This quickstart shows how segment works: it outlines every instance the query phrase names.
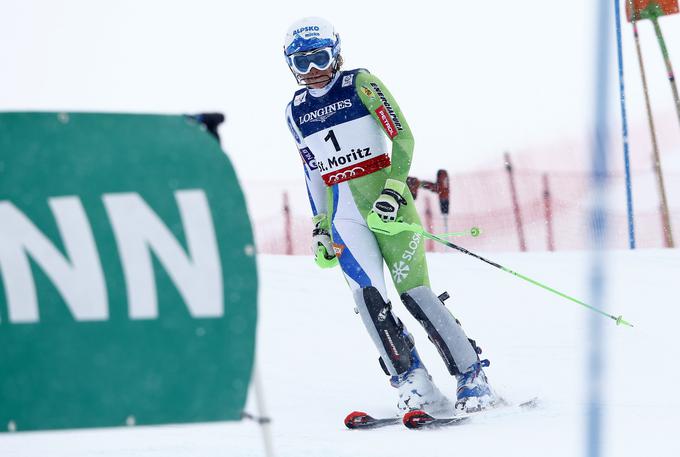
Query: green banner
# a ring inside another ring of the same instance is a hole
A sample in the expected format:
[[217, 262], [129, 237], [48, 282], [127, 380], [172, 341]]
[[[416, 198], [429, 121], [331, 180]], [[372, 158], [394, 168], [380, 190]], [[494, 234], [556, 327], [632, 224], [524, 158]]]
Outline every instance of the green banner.
[[245, 403], [253, 362], [256, 319], [257, 278], [252, 231], [241, 188], [232, 166], [215, 139], [194, 122], [182, 116], [42, 113], [0, 113], [0, 429], [6, 431], [191, 422], [239, 419]]

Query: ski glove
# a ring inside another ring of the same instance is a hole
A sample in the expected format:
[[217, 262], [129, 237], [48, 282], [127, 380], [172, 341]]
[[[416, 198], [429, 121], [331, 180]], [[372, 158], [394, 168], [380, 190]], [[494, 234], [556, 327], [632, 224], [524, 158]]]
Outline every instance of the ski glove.
[[335, 253], [329, 232], [330, 225], [326, 214], [319, 214], [313, 218], [315, 226], [312, 233], [312, 250], [315, 256], [315, 263], [321, 268], [332, 268], [338, 264], [338, 260]]
[[395, 221], [397, 217], [397, 213], [401, 205], [406, 205], [407, 203], [402, 195], [406, 187], [405, 183], [392, 179], [387, 179], [384, 188], [379, 196], [374, 203], [372, 209], [384, 222], [388, 222]]

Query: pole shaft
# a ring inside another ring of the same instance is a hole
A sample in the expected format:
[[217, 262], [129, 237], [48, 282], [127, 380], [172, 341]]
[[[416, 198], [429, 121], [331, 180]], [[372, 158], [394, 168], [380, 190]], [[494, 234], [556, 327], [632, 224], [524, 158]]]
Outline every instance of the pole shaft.
[[[594, 70], [594, 83], [592, 95], [594, 117], [593, 121], [592, 158], [592, 208], [590, 212], [590, 231], [592, 235], [593, 245], [591, 256], [590, 282], [591, 300], [599, 308], [604, 308], [606, 304], [604, 292], [606, 287], [605, 249], [607, 238], [607, 210], [606, 195], [608, 168], [608, 151], [609, 135], [607, 122], [609, 115], [609, 83], [610, 69], [609, 65], [610, 15], [610, 0], [599, 0], [596, 30], [593, 35], [595, 52]], [[586, 457], [598, 457], [603, 455], [604, 431], [602, 426], [604, 409], [602, 404], [605, 364], [606, 339], [603, 334], [602, 321], [591, 314], [588, 324], [587, 364], [584, 371], [584, 380], [587, 393]], [[613, 0], [617, 5], [619, 0]], [[608, 314], [598, 310], [602, 314]]]
[[[269, 418], [266, 406], [264, 392], [257, 363], [256, 361], [253, 372], [253, 379], [255, 395], [259, 417], [262, 418]], [[260, 426], [266, 457], [274, 457], [274, 449], [271, 428], [269, 421], [261, 421]]]
[[442, 215], [445, 233], [449, 231], [449, 227], [448, 218], [450, 210], [450, 183], [448, 173], [444, 168], [437, 171], [438, 195], [439, 193], [440, 208]]
[[[557, 295], [587, 308], [593, 311], [611, 319], [616, 320], [620, 319], [620, 318], [607, 313], [586, 303], [568, 295], [542, 283], [522, 274], [508, 268], [500, 264], [485, 258], [466, 249], [453, 243], [443, 239], [426, 231], [422, 231], [424, 236], [454, 249], [460, 252], [471, 256], [488, 264], [544, 289]], [[626, 321], [621, 320], [622, 323], [629, 325]]]
[[[657, 39], [661, 50], [665, 65], [675, 104], [676, 113], [680, 125], [680, 98], [678, 91], [670, 58], [660, 26], [659, 22], [657, 17], [653, 17], [652, 21]], [[670, 218], [665, 190], [663, 183], [663, 176], [660, 159], [657, 158], [658, 173], [660, 177], [660, 185], [663, 189], [662, 202], [662, 213], [666, 246], [672, 248], [674, 247]]]
[[641, 75], [644, 91], [647, 114], [653, 150], [653, 159], [655, 172], [661, 203], [661, 210], [663, 223], [664, 241], [665, 246], [670, 248], [674, 247], [671, 228], [664, 181], [661, 167], [661, 163], [655, 129], [649, 96], [645, 70], [640, 45], [637, 22], [633, 22], [633, 29]]
[[285, 255], [293, 255], [292, 228], [292, 224], [288, 193], [284, 191], [283, 198], [284, 226], [285, 240]]
[[[427, 230], [432, 230], [433, 226], [433, 217], [430, 198], [425, 198], [425, 227], [427, 227]], [[433, 242], [430, 240], [428, 240], [425, 247], [427, 252], [433, 252], [435, 251]]]
[[463, 253], [471, 256], [488, 264], [547, 290], [567, 299], [599, 313], [616, 321], [617, 325], [624, 324], [622, 325], [633, 326], [624, 320], [622, 316], [616, 317], [612, 315], [608, 314], [581, 301], [560, 292], [552, 288], [503, 266], [498, 263], [494, 262], [446, 240], [425, 230], [421, 225], [413, 223], [397, 222], [384, 222], [378, 217], [376, 213], [370, 213], [367, 220], [370, 229], [374, 232], [390, 236], [395, 235], [404, 231], [409, 231], [421, 234], [425, 237]]
[[669, 54], [660, 26], [659, 22], [657, 17], [653, 17], [652, 20], [654, 26], [655, 32], [662, 54], [666, 68], [668, 77], [671, 87], [675, 104], [677, 117], [680, 124], [680, 99]]
[[547, 236], [547, 247], [549, 251], [555, 251], [553, 224], [552, 197], [551, 196], [549, 184], [548, 175], [544, 173], [543, 178], [543, 188], [545, 220]]
[[614, 0], [615, 6], [615, 19], [617, 43], [618, 74], [619, 78], [620, 107], [622, 124], [622, 131], [624, 154], [624, 160], [626, 187], [627, 215], [629, 234], [629, 249], [635, 249], [636, 247], [632, 193], [632, 182], [630, 170], [629, 147], [628, 125], [625, 98], [625, 92], [622, 45], [621, 21], [620, 12], [619, 0]]
[[519, 243], [521, 252], [525, 252], [527, 248], [525, 239], [523, 223], [521, 215], [521, 211], [519, 206], [517, 193], [514, 176], [514, 173], [509, 154], [504, 153], [505, 166], [508, 173], [510, 188], [512, 203]]

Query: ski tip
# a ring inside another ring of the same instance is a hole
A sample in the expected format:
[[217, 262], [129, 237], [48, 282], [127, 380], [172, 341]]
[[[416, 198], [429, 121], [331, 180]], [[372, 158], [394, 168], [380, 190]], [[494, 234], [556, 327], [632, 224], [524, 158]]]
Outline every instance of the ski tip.
[[364, 412], [358, 411], [354, 411], [347, 415], [345, 419], [344, 418], [344, 423], [347, 428], [352, 429], [356, 428], [368, 421], [374, 420], [373, 418]]
[[405, 414], [403, 418], [403, 422], [406, 427], [412, 429], [416, 429], [427, 423], [431, 422], [435, 419], [424, 411], [420, 410], [413, 410]]

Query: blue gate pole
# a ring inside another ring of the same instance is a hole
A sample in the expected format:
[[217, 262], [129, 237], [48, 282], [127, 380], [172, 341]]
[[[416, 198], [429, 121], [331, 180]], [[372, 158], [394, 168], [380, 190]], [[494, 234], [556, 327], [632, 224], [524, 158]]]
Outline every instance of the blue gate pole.
[[[594, 134], [592, 148], [592, 170], [593, 202], [590, 221], [593, 243], [590, 277], [590, 286], [593, 305], [603, 310], [606, 280], [605, 273], [605, 247], [607, 227], [606, 202], [608, 131], [609, 76], [610, 24], [610, 0], [598, 0], [598, 15], [595, 34], [595, 74], [593, 91], [594, 107]], [[604, 363], [604, 339], [602, 321], [594, 315], [589, 318], [587, 347], [588, 353], [585, 377], [587, 393], [586, 434], [586, 457], [600, 457], [602, 453], [602, 419], [603, 413], [602, 402]]]
[[630, 249], [636, 249], [632, 194], [632, 186], [630, 170], [628, 129], [627, 116], [625, 100], [625, 92], [623, 63], [622, 44], [621, 21], [619, 0], [614, 0], [615, 10], [615, 17], [617, 44], [618, 72], [619, 80], [620, 104], [622, 126], [626, 187], [627, 209], [627, 213], [629, 237], [629, 245]]

